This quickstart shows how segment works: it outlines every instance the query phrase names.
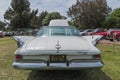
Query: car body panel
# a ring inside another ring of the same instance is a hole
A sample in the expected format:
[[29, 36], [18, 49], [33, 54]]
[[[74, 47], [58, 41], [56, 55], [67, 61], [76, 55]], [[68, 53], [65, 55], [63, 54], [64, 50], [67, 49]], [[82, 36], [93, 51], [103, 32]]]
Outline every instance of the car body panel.
[[[25, 47], [26, 47], [26, 50], [56, 50], [56, 47], [55, 46], [59, 40], [59, 44], [61, 45], [61, 49], [59, 50], [80, 50], [80, 49], [84, 51], [89, 50], [90, 47], [86, 44], [90, 44], [87, 42], [86, 41], [86, 40], [82, 38], [74, 37], [63, 37], [65, 36], [61, 37], [57, 37], [53, 36], [55, 37], [39, 37], [34, 39], [27, 43]], [[69, 43], [72, 42], [77, 42], [73, 44], [71, 44]], [[42, 41], [39, 43], [37, 42]], [[77, 43], [79, 44], [76, 44]]]
[[17, 69], [26, 69], [39, 70], [77, 70], [86, 69], [93, 68], [93, 69], [97, 68], [101, 68], [103, 66], [102, 62], [95, 62], [89, 63], [91, 62], [83, 63], [73, 63], [69, 64], [69, 65], [68, 67], [66, 63], [51, 63], [48, 67], [47, 64], [43, 63], [15, 63], [17, 62], [13, 63], [13, 65], [18, 65], [13, 67], [17, 68], [15, 69], [19, 68]]
[[[81, 36], [84, 38], [81, 40], [87, 40], [94, 45], [96, 45], [99, 40], [104, 36], [101, 35], [90, 35], [86, 36]], [[13, 37], [15, 40], [16, 41], [19, 43], [22, 43], [20, 42], [25, 43], [28, 41], [31, 40], [34, 41], [32, 39], [36, 38], [34, 37], [36, 36], [13, 36]], [[47, 40], [49, 38], [41, 37], [41, 40], [44, 41], [42, 39]], [[57, 39], [56, 37], [57, 41], [59, 41], [58, 37]], [[54, 38], [55, 38], [55, 37], [54, 36]], [[42, 43], [41, 42], [41, 44], [42, 44]]]
[[[50, 20], [49, 26], [69, 26], [68, 22], [66, 20], [56, 19], [51, 21]], [[62, 23], [62, 24], [61, 25], [61, 23]]]
[[[83, 37], [79, 36], [77, 31], [74, 27], [66, 26], [58, 26], [54, 25], [56, 26], [51, 26], [40, 28], [42, 29], [38, 31], [38, 36], [14, 36], [13, 38], [19, 43], [19, 47], [15, 52], [15, 56], [14, 61], [12, 65], [14, 68], [23, 69], [31, 69], [44, 70], [42, 69], [49, 70], [56, 70], [62, 69], [67, 70], [67, 69], [71, 70], [71, 69], [96, 68], [101, 68], [103, 65], [100, 54], [101, 54], [100, 50], [95, 46], [96, 42], [103, 36], [87, 36]], [[52, 34], [53, 33], [55, 34]]]

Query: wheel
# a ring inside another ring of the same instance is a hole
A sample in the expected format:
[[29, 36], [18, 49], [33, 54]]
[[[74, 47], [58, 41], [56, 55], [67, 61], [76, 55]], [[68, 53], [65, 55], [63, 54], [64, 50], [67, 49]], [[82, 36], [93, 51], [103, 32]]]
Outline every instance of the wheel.
[[110, 39], [110, 41], [113, 41], [113, 39]]

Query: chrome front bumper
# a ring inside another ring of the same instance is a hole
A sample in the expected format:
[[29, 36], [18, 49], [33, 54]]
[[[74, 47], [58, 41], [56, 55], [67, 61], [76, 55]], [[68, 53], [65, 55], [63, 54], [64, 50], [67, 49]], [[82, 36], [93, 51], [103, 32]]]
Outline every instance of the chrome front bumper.
[[22, 69], [31, 69], [44, 70], [65, 70], [70, 69], [70, 70], [74, 69], [72, 70], [77, 69], [82, 69], [86, 68], [84, 69], [89, 68], [100, 68], [104, 65], [103, 64], [102, 62], [93, 62], [85, 63], [87, 62], [83, 63], [69, 63], [69, 67], [67, 64], [68, 63], [50, 63], [49, 66], [45, 63], [19, 63], [15, 62], [11, 65], [15, 68]]

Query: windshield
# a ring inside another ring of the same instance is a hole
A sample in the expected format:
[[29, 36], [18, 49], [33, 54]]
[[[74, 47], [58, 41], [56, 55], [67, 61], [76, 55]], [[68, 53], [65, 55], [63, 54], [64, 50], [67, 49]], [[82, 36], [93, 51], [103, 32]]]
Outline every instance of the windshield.
[[46, 26], [48, 27], [43, 27], [39, 30], [37, 35], [40, 36], [79, 36], [79, 32], [75, 27], [65, 26]]

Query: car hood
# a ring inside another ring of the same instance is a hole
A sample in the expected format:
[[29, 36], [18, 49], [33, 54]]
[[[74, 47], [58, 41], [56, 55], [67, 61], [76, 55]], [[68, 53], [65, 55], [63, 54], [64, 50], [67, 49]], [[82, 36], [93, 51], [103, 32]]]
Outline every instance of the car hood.
[[85, 51], [89, 50], [91, 45], [90, 44], [87, 40], [81, 37], [74, 37], [76, 36], [71, 37], [59, 36], [56, 36], [52, 37], [38, 37], [33, 39], [29, 41], [24, 45], [24, 49], [27, 50], [58, 50], [58, 48], [59, 46], [59, 50], [78, 50]]

